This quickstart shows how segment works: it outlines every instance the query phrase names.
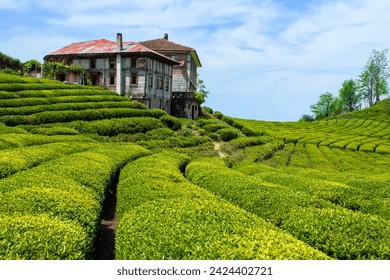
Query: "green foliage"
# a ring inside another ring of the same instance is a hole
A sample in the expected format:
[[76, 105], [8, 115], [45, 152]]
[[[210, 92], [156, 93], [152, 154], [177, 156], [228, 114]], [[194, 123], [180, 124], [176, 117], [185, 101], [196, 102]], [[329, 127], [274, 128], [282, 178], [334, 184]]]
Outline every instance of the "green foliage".
[[214, 196], [210, 193], [186, 181], [179, 171], [189, 159], [177, 154], [162, 153], [140, 159], [127, 165], [121, 173], [118, 191], [118, 215], [119, 219], [116, 246], [116, 259], [307, 259], [326, 259], [327, 257], [273, 227], [257, 217], [246, 212]]
[[66, 220], [61, 220], [57, 218], [52, 218], [45, 215], [31, 216], [33, 215], [25, 215], [21, 216], [15, 216], [11, 218], [8, 216], [0, 216], [0, 226], [2, 230], [0, 237], [0, 259], [5, 260], [80, 260], [85, 258], [83, 252], [87, 250], [88, 246], [87, 237], [83, 231], [81, 226], [74, 222]]
[[96, 145], [92, 143], [80, 143], [74, 142], [72, 143], [60, 143], [46, 144], [38, 146], [19, 148], [2, 151], [0, 155], [0, 179], [8, 176], [21, 170], [27, 169], [46, 161], [55, 159], [70, 153], [78, 152], [95, 147]]
[[128, 108], [104, 108], [102, 109], [91, 109], [76, 111], [46, 111], [25, 116], [17, 115], [8, 115], [0, 117], [0, 122], [2, 122], [9, 126], [24, 125], [36, 125], [61, 122], [70, 122], [79, 120], [86, 121], [102, 120], [116, 118], [126, 118], [145, 117], [158, 118], [166, 114], [164, 111], [157, 109], [148, 110]]
[[194, 92], [194, 99], [200, 104], [204, 103], [206, 100], [206, 99], [210, 93], [207, 89], [203, 80], [198, 77], [197, 80], [197, 87], [195, 91]]
[[360, 109], [361, 105], [361, 98], [360, 94], [357, 93], [357, 85], [355, 81], [353, 80], [345, 80], [342, 85], [342, 87], [339, 91], [339, 95], [343, 109], [349, 112], [354, 111]]
[[331, 116], [332, 115], [336, 112], [338, 105], [337, 107], [337, 102], [336, 100], [331, 93], [327, 92], [325, 93], [320, 95], [319, 100], [314, 104], [310, 106], [311, 111], [315, 114], [315, 119], [319, 119]]
[[304, 116], [303, 114], [299, 120], [299, 122], [313, 122], [315, 120], [313, 116], [311, 115], [304, 114]]
[[[84, 259], [89, 257], [92, 249], [103, 201], [108, 190], [115, 180], [120, 169], [128, 162], [149, 154], [147, 150], [135, 145], [114, 144], [101, 146], [87, 151], [76, 153], [45, 162], [34, 168], [19, 172], [0, 181], [0, 210], [2, 214], [7, 215], [7, 219], [18, 223], [20, 216], [28, 215], [32, 221], [30, 225], [26, 220], [23, 225], [26, 230], [25, 236], [30, 238], [41, 233], [41, 237], [33, 241], [23, 238], [17, 239], [21, 248], [30, 247], [25, 253], [19, 253], [18, 249], [12, 250], [13, 246], [9, 235], [4, 242], [11, 247], [12, 252], [5, 251], [0, 254], [0, 258], [5, 259], [9, 258], [32, 259]], [[65, 249], [59, 250], [59, 257], [49, 248], [44, 246], [53, 242], [71, 250], [70, 255], [60, 255]], [[74, 224], [74, 237], [66, 235], [67, 230], [62, 226], [62, 222]], [[39, 226], [34, 225], [33, 220], [40, 215], [45, 215], [49, 221]], [[3, 231], [14, 234], [14, 225], [11, 223], [2, 225]], [[56, 234], [60, 230], [65, 232], [62, 234]], [[76, 238], [82, 235], [82, 240]], [[17, 256], [11, 254], [22, 254]], [[58, 226], [55, 221], [59, 221]], [[36, 256], [30, 252], [35, 252]], [[20, 225], [16, 229], [20, 229]]]
[[390, 69], [388, 65], [387, 56], [387, 49], [381, 51], [373, 50], [369, 58], [367, 63], [359, 77], [358, 84], [358, 89], [360, 93], [367, 101], [370, 107], [379, 102], [380, 101], [380, 97], [388, 93], [388, 85], [387, 80], [390, 76]]
[[238, 138], [239, 134], [237, 131], [237, 130], [230, 128], [223, 128], [216, 131], [216, 133], [220, 136], [222, 141], [229, 141]]
[[389, 222], [377, 217], [340, 209], [329, 209], [297, 208], [292, 213], [290, 217], [283, 224], [282, 228], [293, 234], [293, 235], [314, 247], [320, 250], [333, 258], [350, 260], [369, 259], [379, 259], [384, 260], [390, 258], [390, 224]]
[[15, 71], [20, 71], [22, 67], [22, 64], [20, 60], [9, 56], [0, 52], [0, 70], [11, 69]]
[[[226, 168], [221, 161], [214, 159], [200, 159], [191, 162], [187, 167], [186, 174], [191, 181], [227, 199], [237, 205], [273, 223], [314, 247], [319, 249], [333, 258], [344, 259], [385, 259], [389, 257], [390, 247], [388, 230], [389, 222], [375, 216], [354, 212], [314, 197], [317, 196], [336, 201], [340, 195], [345, 195], [345, 191], [349, 191], [349, 187], [335, 184], [330, 188], [325, 186], [313, 190], [310, 182], [305, 186], [300, 185], [306, 181], [296, 182], [294, 189], [290, 187], [291, 178], [285, 178], [281, 181], [271, 181], [281, 183], [287, 183], [288, 187], [278, 184], [265, 182], [254, 178], [250, 178], [236, 171]], [[274, 178], [269, 169], [264, 169], [262, 178]], [[276, 170], [273, 175], [277, 176]], [[332, 186], [329, 181], [328, 186]]]
[[24, 63], [23, 64], [23, 68], [22, 66], [23, 73], [28, 75], [30, 72], [34, 71], [38, 71], [40, 72], [42, 68], [42, 63], [39, 62], [39, 61], [32, 59], [30, 60], [29, 60]]
[[164, 115], [160, 117], [161, 122], [169, 128], [175, 131], [181, 129], [182, 125], [181, 120], [177, 118], [169, 115]]

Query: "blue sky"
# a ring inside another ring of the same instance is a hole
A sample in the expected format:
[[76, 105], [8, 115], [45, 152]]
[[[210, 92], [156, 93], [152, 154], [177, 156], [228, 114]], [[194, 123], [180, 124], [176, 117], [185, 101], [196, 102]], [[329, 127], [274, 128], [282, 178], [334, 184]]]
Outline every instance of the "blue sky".
[[317, 101], [319, 95], [325, 92], [337, 94], [344, 80], [358, 78], [372, 50], [389, 49], [390, 41], [387, 30], [390, 25], [390, 0], [342, 0], [338, 1], [290, 0], [148, 0], [141, 1], [125, 0], [69, 0], [65, 1], [45, 0], [0, 0], [0, 51], [23, 61], [34, 59], [42, 60], [45, 55], [62, 47], [75, 42], [104, 38], [115, 41], [117, 32], [122, 33], [125, 41], [141, 41], [163, 37], [168, 32], [170, 40], [196, 49], [203, 65], [199, 72], [210, 92], [206, 105], [229, 116], [245, 118], [278, 121], [297, 121], [302, 114], [310, 114], [309, 106]]

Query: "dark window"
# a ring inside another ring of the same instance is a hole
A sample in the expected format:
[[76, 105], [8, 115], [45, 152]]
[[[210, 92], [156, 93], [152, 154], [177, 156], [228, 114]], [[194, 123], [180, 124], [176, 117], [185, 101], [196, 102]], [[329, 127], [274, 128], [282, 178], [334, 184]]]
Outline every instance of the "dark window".
[[110, 74], [110, 85], [115, 85], [115, 74]]
[[166, 78], [165, 81], [165, 91], [169, 91], [169, 78]]
[[109, 64], [110, 69], [114, 69], [115, 67], [115, 59], [110, 59]]
[[137, 79], [138, 77], [137, 72], [131, 72], [131, 85], [133, 86], [137, 86]]
[[91, 69], [95, 69], [96, 67], [96, 60], [95, 59], [91, 59]]
[[148, 82], [149, 88], [153, 88], [153, 74], [149, 74], [148, 77]]
[[131, 58], [131, 68], [136, 68], [137, 59], [135, 58]]

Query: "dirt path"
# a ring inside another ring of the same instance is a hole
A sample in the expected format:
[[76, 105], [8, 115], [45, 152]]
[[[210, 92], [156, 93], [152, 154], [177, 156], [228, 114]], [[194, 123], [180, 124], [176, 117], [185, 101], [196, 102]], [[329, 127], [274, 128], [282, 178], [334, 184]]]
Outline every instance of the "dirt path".
[[217, 142], [215, 142], [214, 145], [214, 150], [218, 152], [220, 158], [225, 158], [226, 156], [225, 154], [220, 151], [221, 143]]
[[115, 235], [117, 222], [116, 211], [116, 203], [117, 183], [117, 179], [115, 181], [109, 191], [108, 191], [106, 199], [103, 206], [100, 223], [95, 241], [93, 254], [92, 258], [95, 260], [115, 260]]

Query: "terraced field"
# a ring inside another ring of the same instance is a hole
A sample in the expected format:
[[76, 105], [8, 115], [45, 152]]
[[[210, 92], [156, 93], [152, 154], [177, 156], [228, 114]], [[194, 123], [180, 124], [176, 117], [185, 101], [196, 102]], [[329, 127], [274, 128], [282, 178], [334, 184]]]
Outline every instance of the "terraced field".
[[[282, 123], [228, 118], [217, 112], [195, 121], [177, 119], [160, 110], [148, 110], [142, 105], [103, 89], [0, 74], [0, 259], [99, 259], [98, 251], [112, 250], [103, 255], [119, 259], [390, 259], [390, 128], [385, 101], [373, 108], [340, 118], [308, 123]], [[102, 241], [102, 227], [107, 208], [111, 208], [111, 240]]]

